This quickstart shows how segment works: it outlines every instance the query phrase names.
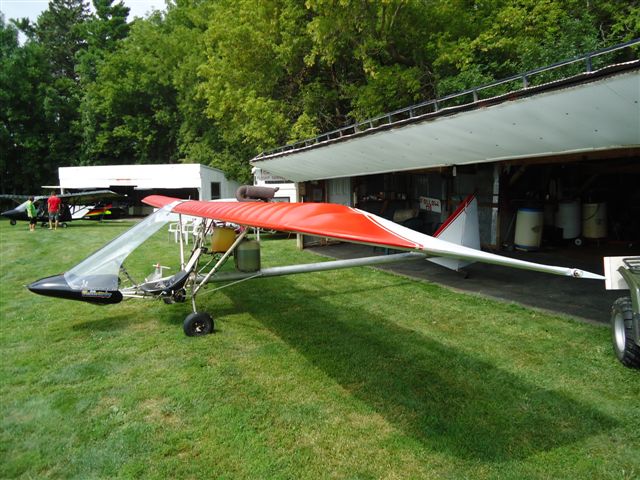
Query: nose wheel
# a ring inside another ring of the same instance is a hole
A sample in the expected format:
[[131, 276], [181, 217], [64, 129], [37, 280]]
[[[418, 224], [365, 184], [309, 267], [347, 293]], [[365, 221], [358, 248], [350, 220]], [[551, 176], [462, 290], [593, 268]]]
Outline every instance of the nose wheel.
[[185, 319], [183, 326], [184, 333], [188, 336], [201, 336], [213, 333], [214, 329], [214, 322], [211, 316], [205, 312], [195, 312], [188, 315]]

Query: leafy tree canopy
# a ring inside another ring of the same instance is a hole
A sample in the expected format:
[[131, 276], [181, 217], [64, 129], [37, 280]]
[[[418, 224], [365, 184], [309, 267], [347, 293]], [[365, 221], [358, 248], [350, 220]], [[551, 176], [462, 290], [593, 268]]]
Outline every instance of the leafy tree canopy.
[[[93, 0], [92, 7], [84, 0], [53, 0], [34, 25], [22, 18], [0, 26], [0, 97], [5, 106], [0, 127], [2, 192], [15, 191], [51, 181], [58, 166], [124, 163], [199, 162], [219, 168], [235, 179], [250, 180], [248, 160], [264, 150], [444, 94], [457, 91], [640, 36], [640, 5], [637, 1], [605, 0], [377, 0], [169, 0], [167, 11], [129, 22], [127, 9], [120, 0]], [[22, 46], [17, 39], [18, 29], [27, 36]]]

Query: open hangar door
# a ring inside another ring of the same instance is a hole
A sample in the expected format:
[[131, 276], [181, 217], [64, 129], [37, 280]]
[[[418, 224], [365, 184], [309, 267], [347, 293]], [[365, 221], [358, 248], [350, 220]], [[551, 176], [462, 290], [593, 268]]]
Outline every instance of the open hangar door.
[[[567, 257], [574, 255], [593, 262], [600, 268], [602, 256], [639, 254], [640, 250], [640, 158], [627, 153], [624, 158], [597, 158], [591, 159], [562, 157], [506, 162], [485, 163], [359, 176], [340, 180], [342, 199], [350, 182], [352, 206], [370, 212], [426, 234], [432, 234], [469, 194], [477, 196], [481, 245], [487, 249], [519, 252], [525, 259], [536, 251]], [[334, 200], [329, 180], [303, 183], [304, 201]], [[519, 228], [530, 212], [540, 222]], [[525, 231], [524, 241], [515, 234]]]
[[[414, 171], [361, 176], [351, 178], [353, 206], [389, 219], [426, 234], [433, 234], [441, 224], [469, 194], [477, 195], [481, 244], [486, 248], [523, 251], [525, 255], [535, 250], [580, 249], [580, 256], [591, 250], [595, 256], [636, 254], [640, 249], [640, 157], [630, 155], [623, 158], [572, 159], [565, 156], [552, 159], [531, 159], [527, 161], [488, 163]], [[527, 238], [527, 228], [519, 228], [530, 211], [540, 221], [539, 225], [532, 225], [533, 238]], [[525, 231], [524, 240], [515, 236]]]
[[437, 170], [429, 172], [398, 172], [354, 177], [352, 182], [353, 188], [353, 203], [358, 208], [372, 213], [426, 234], [433, 234], [437, 228], [444, 220], [447, 210], [446, 195], [448, 179], [446, 171]]
[[[446, 218], [450, 207], [452, 212], [457, 205], [447, 206], [445, 194], [447, 190], [448, 176], [446, 168], [443, 172], [439, 170], [427, 172], [397, 172], [305, 182], [297, 185], [303, 202], [325, 201], [350, 206], [370, 212], [423, 233], [432, 234]], [[304, 235], [304, 247], [320, 244], [320, 238]]]
[[586, 249], [598, 252], [599, 258], [610, 251], [620, 255], [637, 254], [640, 249], [640, 157], [569, 161], [565, 160], [500, 164], [499, 235], [501, 246], [525, 251], [549, 248]]
[[481, 164], [462, 167], [447, 167], [363, 176], [353, 178], [353, 202], [356, 207], [396, 222], [425, 234], [432, 235], [468, 195], [475, 194], [478, 200], [478, 209], [481, 243], [488, 247], [496, 247], [496, 226], [498, 202], [495, 164]]
[[153, 212], [153, 207], [150, 207], [142, 202], [142, 199], [149, 195], [162, 195], [185, 199], [199, 199], [199, 192], [197, 188], [182, 188], [178, 189], [156, 188], [150, 188], [140, 189], [133, 186], [111, 185], [109, 189], [123, 196], [122, 204], [126, 205], [129, 215], [136, 216], [145, 216]]

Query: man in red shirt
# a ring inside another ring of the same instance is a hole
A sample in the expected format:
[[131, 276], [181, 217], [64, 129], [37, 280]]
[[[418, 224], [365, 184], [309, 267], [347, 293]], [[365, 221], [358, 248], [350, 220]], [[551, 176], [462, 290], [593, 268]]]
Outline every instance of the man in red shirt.
[[56, 196], [55, 191], [52, 191], [50, 196], [47, 201], [49, 220], [49, 229], [53, 229], [53, 223], [55, 220], [55, 229], [57, 229], [59, 222], [60, 208], [61, 202], [60, 198]]

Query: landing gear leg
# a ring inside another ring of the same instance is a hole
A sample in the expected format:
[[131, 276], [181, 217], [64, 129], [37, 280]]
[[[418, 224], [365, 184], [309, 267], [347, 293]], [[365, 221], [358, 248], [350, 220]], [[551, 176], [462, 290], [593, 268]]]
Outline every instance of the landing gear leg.
[[192, 292], [191, 299], [192, 308], [193, 312], [186, 317], [183, 324], [184, 333], [188, 336], [203, 336], [214, 332], [214, 322], [211, 316], [205, 312], [198, 312], [196, 306], [196, 296], [195, 292]]
[[[201, 336], [214, 332], [214, 323], [212, 318], [207, 312], [198, 312], [196, 305], [196, 297], [199, 290], [206, 284], [213, 274], [217, 272], [227, 259], [234, 251], [250, 230], [246, 229], [237, 237], [231, 247], [220, 257], [215, 265], [201, 281], [197, 283], [197, 277], [193, 280], [191, 296], [192, 313], [186, 317], [183, 326], [184, 331], [187, 336]], [[199, 240], [196, 241], [196, 247], [203, 244], [203, 240], [207, 229], [203, 227], [200, 234]], [[197, 265], [194, 271], [198, 272]]]

